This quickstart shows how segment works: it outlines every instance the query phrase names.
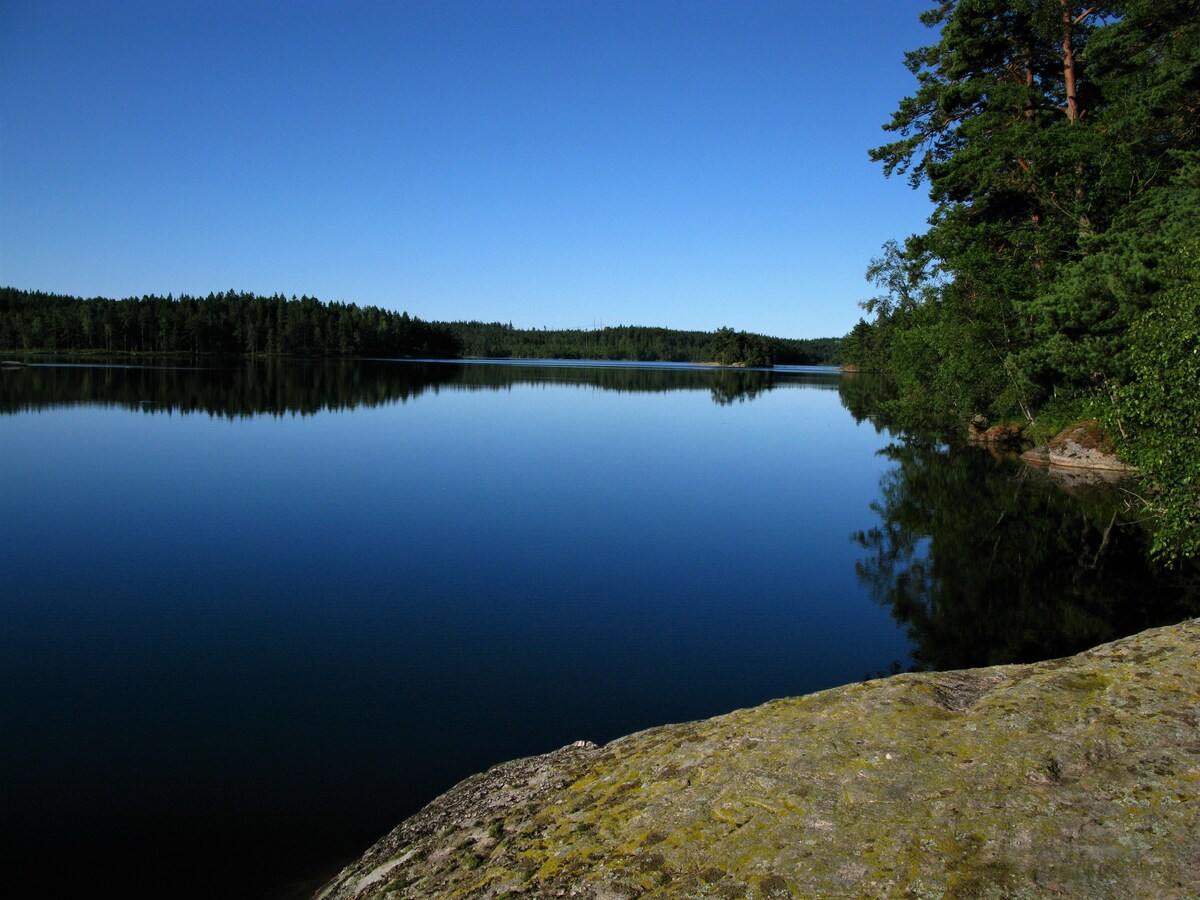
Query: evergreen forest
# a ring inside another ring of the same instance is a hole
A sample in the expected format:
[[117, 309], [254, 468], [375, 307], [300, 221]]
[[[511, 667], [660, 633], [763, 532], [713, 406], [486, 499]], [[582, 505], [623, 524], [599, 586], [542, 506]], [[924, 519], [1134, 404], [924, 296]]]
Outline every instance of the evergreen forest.
[[515, 329], [510, 323], [452, 322], [447, 327], [461, 342], [463, 356], [485, 358], [579, 359], [698, 362], [767, 367], [777, 364], [806, 365], [837, 365], [841, 363], [841, 338], [787, 339], [736, 331], [726, 327], [714, 333], [639, 326], [621, 326], [587, 330]]
[[935, 40], [905, 55], [917, 85], [884, 127], [895, 138], [870, 152], [888, 175], [904, 175], [936, 203], [926, 231], [887, 242], [866, 273], [880, 293], [863, 304], [866, 315], [846, 338], [846, 363], [887, 374], [897, 391], [892, 411], [901, 420], [966, 422], [975, 417], [1019, 423], [1028, 435], [1041, 441], [1072, 419], [1094, 416], [1143, 474], [1138, 501], [1156, 524], [1157, 551], [1166, 556], [1200, 553], [1200, 204], [1200, 1], [1150, 0], [1089, 4], [1057, 0], [944, 0], [921, 16]]
[[232, 291], [202, 297], [148, 296], [119, 300], [62, 296], [0, 287], [0, 349], [56, 353], [95, 351], [110, 354], [162, 354], [364, 358], [491, 358], [580, 359], [689, 362], [769, 367], [775, 364], [835, 365], [840, 363], [841, 338], [782, 339], [721, 328], [715, 333], [629, 326], [584, 330], [515, 329], [511, 324], [470, 322], [435, 323], [372, 306], [275, 295], [268, 297]]
[[262, 296], [231, 291], [198, 297], [148, 296], [120, 300], [74, 297], [0, 288], [0, 348], [42, 352], [98, 351], [111, 354], [147, 354], [381, 357], [414, 357], [439, 358], [459, 355], [459, 343], [446, 327], [371, 306], [322, 301], [309, 297]]

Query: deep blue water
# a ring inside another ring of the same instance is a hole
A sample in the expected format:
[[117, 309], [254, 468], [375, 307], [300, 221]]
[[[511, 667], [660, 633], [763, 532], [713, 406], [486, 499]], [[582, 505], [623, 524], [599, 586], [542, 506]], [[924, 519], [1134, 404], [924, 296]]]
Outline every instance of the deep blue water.
[[[910, 659], [913, 641], [862, 568], [867, 553], [855, 534], [879, 524], [881, 492], [898, 464], [880, 452], [894, 436], [852, 416], [839, 377], [828, 372], [738, 373], [667, 369], [605, 372], [576, 368], [391, 363], [366, 371], [317, 369], [275, 382], [258, 369], [226, 374], [45, 369], [3, 373], [0, 425], [0, 660], [5, 846], [15, 851], [15, 872], [53, 871], [65, 886], [115, 884], [132, 897], [168, 871], [174, 896], [283, 897], [288, 887], [326, 877], [403, 817], [461, 778], [493, 763], [586, 739], [602, 742], [625, 733], [854, 681]], [[928, 553], [929, 538], [917, 535], [914, 552]]]

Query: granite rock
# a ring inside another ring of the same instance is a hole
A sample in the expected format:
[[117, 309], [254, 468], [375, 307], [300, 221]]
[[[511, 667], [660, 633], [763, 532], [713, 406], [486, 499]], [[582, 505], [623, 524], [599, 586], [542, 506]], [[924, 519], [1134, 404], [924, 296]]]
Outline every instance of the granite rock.
[[903, 674], [740, 710], [713, 719], [650, 729], [598, 747], [581, 743], [541, 756], [505, 763], [459, 784], [388, 834], [317, 895], [323, 898], [570, 897], [612, 900], [639, 897], [1183, 898], [1200, 896], [1200, 619], [1128, 637], [1066, 659], [958, 672]]

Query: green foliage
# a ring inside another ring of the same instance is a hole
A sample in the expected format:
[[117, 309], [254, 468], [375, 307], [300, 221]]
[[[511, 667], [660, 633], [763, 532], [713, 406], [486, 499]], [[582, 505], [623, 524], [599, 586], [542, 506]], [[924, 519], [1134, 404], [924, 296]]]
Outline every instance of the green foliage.
[[0, 288], [0, 348], [53, 352], [95, 350], [111, 353], [208, 354], [285, 356], [398, 357], [440, 358], [457, 356], [460, 346], [447, 328], [400, 313], [343, 303], [325, 303], [310, 297], [288, 299], [280, 295], [268, 297], [227, 291], [202, 298], [145, 296], [123, 300], [87, 299]]
[[[924, 182], [937, 205], [926, 233], [887, 243], [867, 277], [885, 292], [862, 303], [869, 316], [846, 339], [847, 363], [889, 374], [897, 383], [896, 416], [966, 421], [976, 414], [1023, 421], [1032, 432], [1044, 431], [1043, 413], [1104, 403], [1116, 388], [1126, 417], [1135, 398], [1153, 408], [1128, 448], [1141, 459], [1167, 459], [1144, 448], [1156, 428], [1169, 445], [1182, 427], [1165, 417], [1161, 400], [1173, 379], [1192, 386], [1180, 364], [1163, 374], [1160, 315], [1176, 323], [1196, 320], [1194, 284], [1172, 261], [1200, 231], [1200, 4], [1193, 0], [1132, 0], [1094, 5], [1056, 0], [943, 0], [922, 19], [939, 30], [936, 42], [906, 55], [918, 85], [885, 127], [898, 138], [870, 152], [888, 174], [907, 174], [914, 186]], [[1177, 523], [1167, 544], [1183, 552], [1200, 553], [1200, 538], [1182, 536], [1191, 521], [1183, 473], [1165, 462], [1156, 483], [1168, 495], [1163, 520]]]
[[[686, 331], [654, 327], [620, 326], [589, 330], [516, 329], [509, 323], [453, 322], [446, 326], [462, 342], [463, 356], [480, 358], [587, 359], [683, 362], [713, 362], [713, 343], [721, 333]], [[838, 365], [841, 360], [841, 338], [789, 339], [759, 335], [745, 335], [744, 340], [753, 343], [757, 350], [755, 365], [768, 366], [773, 363], [803, 365]], [[748, 362], [735, 351], [730, 358], [731, 362]]]
[[1183, 275], [1172, 263], [1185, 243], [1200, 233], [1200, 153], [1173, 153], [1171, 161], [1179, 167], [1170, 180], [1140, 193], [1115, 215], [1110, 229], [1081, 243], [1085, 255], [1063, 265], [1055, 282], [1033, 299], [1028, 308], [1034, 323], [1029, 344], [1022, 352], [1022, 363], [1038, 380], [1087, 391], [1112, 380], [1127, 381], [1131, 376], [1137, 352], [1126, 339], [1135, 319], [1162, 301]]
[[[230, 291], [201, 298], [148, 296], [117, 301], [103, 298], [86, 299], [0, 288], [0, 348], [33, 352], [98, 351], [116, 353], [364, 357], [586, 359], [691, 362], [711, 362], [712, 333], [628, 326], [590, 330], [515, 329], [511, 324], [470, 322], [429, 323], [402, 313], [344, 303], [324, 303], [313, 298], [265, 297]], [[729, 362], [768, 367], [774, 363], [804, 365], [838, 365], [841, 361], [841, 338], [789, 339], [737, 333], [738, 346], [728, 355]]]
[[1131, 369], [1129, 382], [1115, 386], [1106, 420], [1126, 437], [1126, 456], [1141, 469], [1155, 497], [1150, 501], [1155, 513], [1154, 551], [1164, 557], [1200, 555], [1200, 241], [1194, 241], [1184, 247], [1172, 269], [1181, 276], [1175, 286], [1159, 295], [1158, 302], [1135, 321], [1128, 335]]
[[719, 329], [708, 349], [709, 361], [724, 365], [742, 365], [752, 367], [771, 367], [773, 363], [772, 351], [767, 340], [761, 336], [735, 331], [727, 326]]

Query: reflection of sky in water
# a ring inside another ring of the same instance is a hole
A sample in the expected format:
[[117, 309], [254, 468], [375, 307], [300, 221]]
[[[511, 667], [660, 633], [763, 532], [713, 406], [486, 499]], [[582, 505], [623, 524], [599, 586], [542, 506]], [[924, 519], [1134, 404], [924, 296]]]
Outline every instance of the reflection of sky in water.
[[907, 655], [907, 639], [855, 578], [853, 532], [869, 525], [885, 460], [875, 454], [884, 441], [869, 425], [856, 426], [832, 390], [771, 390], [748, 402], [717, 405], [708, 392], [622, 393], [519, 383], [506, 391], [425, 393], [412, 402], [317, 415], [226, 419], [79, 407], [5, 417], [0, 502], [10, 523], [3, 536], [3, 652], [5, 757], [29, 777], [15, 796], [19, 810], [70, 808], [85, 832], [105, 819], [114, 796], [134, 810], [186, 808], [201, 784], [210, 828], [286, 817], [293, 832], [315, 815], [342, 817], [338, 849], [352, 850], [448, 783], [488, 764], [584, 738], [602, 741], [638, 728], [697, 717], [861, 678]]

